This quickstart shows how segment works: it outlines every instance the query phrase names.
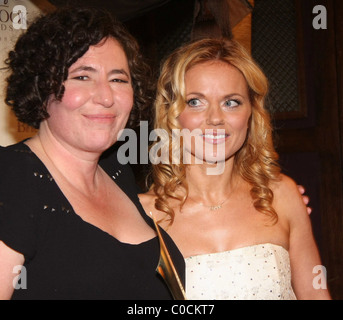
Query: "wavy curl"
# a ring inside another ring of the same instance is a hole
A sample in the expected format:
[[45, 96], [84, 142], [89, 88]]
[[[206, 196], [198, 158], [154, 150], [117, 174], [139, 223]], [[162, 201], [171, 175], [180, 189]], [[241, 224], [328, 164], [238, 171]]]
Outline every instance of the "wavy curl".
[[[172, 129], [180, 129], [177, 119], [185, 107], [185, 84], [184, 79], [186, 71], [195, 65], [209, 61], [222, 61], [235, 67], [241, 71], [247, 82], [252, 110], [252, 114], [249, 120], [249, 127], [246, 139], [240, 150], [236, 153], [234, 163], [234, 170], [246, 181], [251, 185], [250, 193], [253, 199], [254, 207], [260, 212], [270, 216], [273, 221], [277, 222], [277, 214], [272, 206], [273, 198], [273, 193], [270, 187], [270, 183], [279, 179], [280, 169], [278, 162], [278, 155], [275, 151], [272, 139], [272, 129], [269, 114], [264, 107], [264, 103], [268, 90], [268, 83], [267, 79], [262, 71], [242, 46], [235, 41], [223, 39], [204, 39], [193, 42], [178, 49], [171, 54], [162, 66], [159, 80], [157, 86], [157, 95], [154, 108], [155, 114], [154, 127], [166, 130], [169, 135], [169, 141], [163, 147], [169, 150], [169, 163], [160, 163], [152, 166], [152, 178], [154, 182], [151, 187], [157, 196], [155, 208], [166, 213], [172, 223], [174, 219], [174, 210], [169, 206], [168, 199], [171, 198], [179, 200], [182, 206], [187, 197], [188, 191], [185, 166], [182, 162], [178, 165], [173, 160], [173, 149], [180, 146], [173, 146], [172, 135]], [[182, 196], [176, 190], [180, 187], [184, 189], [186, 195]]]
[[63, 96], [65, 89], [63, 83], [67, 79], [69, 67], [79, 58], [84, 55], [90, 46], [98, 44], [104, 39], [111, 37], [118, 41], [126, 54], [131, 74], [134, 93], [134, 105], [129, 119], [128, 126], [133, 127], [137, 126], [144, 112], [151, 103], [153, 90], [149, 67], [144, 63], [136, 41], [123, 26], [120, 22], [116, 21], [111, 14], [104, 10], [93, 8], [79, 8], [70, 7], [57, 10], [45, 16], [41, 16], [35, 20], [24, 34], [20, 36], [16, 43], [14, 50], [10, 51], [6, 63], [11, 73], [7, 79], [7, 88], [5, 102], [11, 107], [19, 121], [38, 129], [41, 122], [49, 117], [46, 109], [48, 100], [52, 94], [59, 102]]

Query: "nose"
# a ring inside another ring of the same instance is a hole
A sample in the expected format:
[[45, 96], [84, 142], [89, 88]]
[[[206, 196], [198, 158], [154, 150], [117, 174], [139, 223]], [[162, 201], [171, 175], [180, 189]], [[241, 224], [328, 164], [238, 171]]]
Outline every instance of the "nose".
[[220, 107], [210, 107], [208, 110], [207, 115], [206, 124], [216, 126], [225, 124], [224, 123], [224, 117], [223, 112]]
[[112, 106], [114, 102], [114, 98], [113, 93], [114, 95], [113, 89], [112, 89], [110, 84], [106, 81], [100, 81], [96, 86], [94, 94], [93, 101], [97, 104], [99, 104], [107, 108], [111, 107]]

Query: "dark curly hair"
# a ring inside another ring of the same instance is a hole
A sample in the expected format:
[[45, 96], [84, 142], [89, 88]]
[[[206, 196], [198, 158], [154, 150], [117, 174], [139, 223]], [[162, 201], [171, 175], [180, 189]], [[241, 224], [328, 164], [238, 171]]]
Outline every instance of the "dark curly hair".
[[8, 57], [5, 62], [11, 73], [7, 79], [7, 89], [5, 101], [12, 109], [19, 121], [38, 129], [41, 122], [49, 117], [46, 109], [48, 98], [53, 94], [58, 101], [62, 99], [65, 89], [63, 83], [67, 79], [69, 67], [79, 58], [84, 55], [90, 46], [98, 44], [104, 38], [113, 37], [120, 43], [127, 57], [131, 75], [134, 94], [134, 106], [128, 122], [128, 127], [135, 127], [141, 119], [144, 110], [150, 105], [153, 95], [153, 89], [150, 74], [150, 70], [140, 53], [137, 41], [133, 38], [120, 22], [116, 21], [110, 13], [104, 10], [93, 8], [68, 7], [58, 9], [51, 13], [36, 19], [24, 34], [20, 36], [13, 51], [10, 51]]

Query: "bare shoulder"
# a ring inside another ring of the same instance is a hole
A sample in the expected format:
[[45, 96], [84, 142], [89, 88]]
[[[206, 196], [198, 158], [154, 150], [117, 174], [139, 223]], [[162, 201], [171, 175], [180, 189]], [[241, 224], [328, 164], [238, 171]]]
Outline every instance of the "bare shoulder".
[[147, 212], [148, 213], [147, 209], [148, 210], [151, 211], [154, 207], [156, 196], [153, 191], [149, 191], [145, 193], [138, 194], [138, 196], [143, 207]]
[[281, 173], [279, 181], [272, 183], [271, 188], [274, 194], [274, 200], [273, 205], [278, 214], [283, 215], [290, 220], [302, 218], [308, 218], [307, 210], [297, 185], [293, 179]]
[[142, 206], [146, 213], [149, 217], [153, 216], [163, 228], [163, 224], [160, 223], [166, 218], [166, 213], [159, 210], [155, 208], [155, 202], [157, 198], [156, 194], [151, 190], [148, 191], [148, 192], [141, 194], [138, 195]]
[[286, 196], [295, 194], [300, 196], [300, 193], [297, 186], [296, 182], [290, 177], [284, 174], [280, 174], [280, 178], [279, 180], [272, 183], [271, 187], [273, 192], [276, 197], [281, 196], [285, 197]]

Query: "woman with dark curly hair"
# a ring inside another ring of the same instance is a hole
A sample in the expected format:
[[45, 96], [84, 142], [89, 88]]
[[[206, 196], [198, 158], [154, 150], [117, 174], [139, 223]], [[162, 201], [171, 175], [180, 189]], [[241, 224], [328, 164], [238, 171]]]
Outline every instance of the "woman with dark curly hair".
[[[107, 13], [97, 9], [68, 8], [58, 10], [46, 16], [38, 18], [18, 40], [6, 61], [11, 72], [8, 81], [6, 101], [20, 121], [38, 129], [38, 134], [32, 138], [0, 150], [0, 298], [27, 299], [168, 299], [173, 298], [155, 270], [159, 260], [159, 243], [151, 220], [147, 218], [139, 202], [133, 174], [127, 166], [119, 164], [115, 151], [107, 152], [116, 141], [119, 133], [128, 123], [132, 126], [136, 124], [145, 108], [151, 101], [148, 70], [139, 53], [137, 43], [125, 29]], [[166, 234], [166, 240], [182, 280], [184, 269], [184, 260], [174, 244]], [[18, 277], [18, 265], [22, 271]]]
[[264, 102], [268, 89], [268, 81], [263, 73], [243, 47], [234, 41], [218, 39], [203, 39], [183, 46], [170, 55], [163, 65], [158, 83], [155, 105], [155, 128], [167, 133], [151, 147], [160, 161], [154, 164], [152, 172], [153, 184], [149, 192], [140, 196], [144, 209], [154, 214], [159, 223], [175, 241], [186, 260], [186, 298], [193, 299], [326, 299], [330, 296], [324, 285], [319, 290], [313, 284], [315, 267], [321, 267], [319, 254], [312, 234], [310, 220], [297, 186], [291, 178], [281, 174], [272, 140], [272, 130], [268, 113], [265, 108]]

